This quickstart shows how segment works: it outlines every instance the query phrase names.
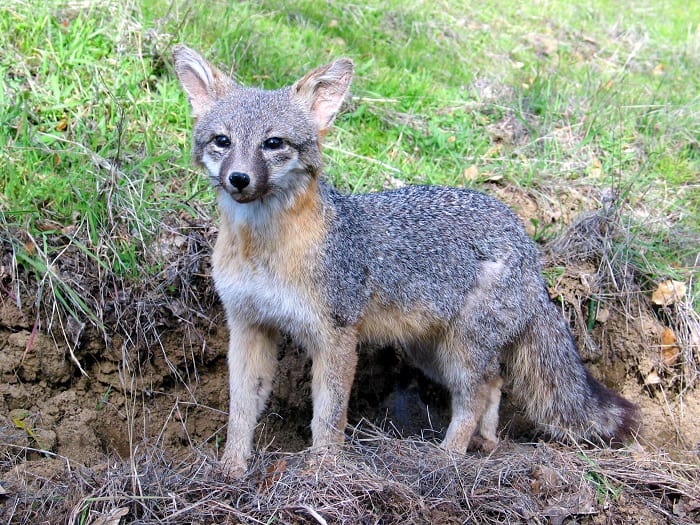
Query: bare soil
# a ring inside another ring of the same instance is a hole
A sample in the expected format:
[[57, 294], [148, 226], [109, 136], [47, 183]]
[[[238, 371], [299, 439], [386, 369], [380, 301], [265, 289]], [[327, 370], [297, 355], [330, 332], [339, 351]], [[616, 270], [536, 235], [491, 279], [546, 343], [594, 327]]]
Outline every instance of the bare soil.
[[[159, 245], [172, 251], [175, 267], [163, 271], [172, 286], [153, 300], [154, 288], [138, 292], [117, 288], [121, 281], [103, 282], [79, 253], [68, 250], [60, 275], [100, 302], [105, 328], [62, 314], [56, 306], [32, 302], [42, 291], [34, 276], [15, 266], [7, 243], [1, 256], [0, 347], [0, 450], [4, 457], [0, 474], [0, 516], [21, 524], [33, 522], [16, 509], [69, 474], [88, 469], [76, 494], [90, 494], [88, 479], [101, 479], [104, 487], [115, 473], [108, 465], [125, 465], [137, 458], [151, 458], [149, 468], [179, 460], [193, 469], [192, 453], [213, 459], [219, 455], [224, 440], [228, 396], [226, 363], [227, 329], [208, 276], [208, 253], [216, 228], [210, 224], [192, 226], [176, 221]], [[671, 318], [652, 307], [638, 288], [626, 290], [636, 298], [631, 302], [603, 292], [600, 259], [582, 257], [568, 262], [552, 282], [551, 293], [571, 321], [584, 359], [595, 376], [639, 406], [642, 424], [638, 439], [642, 448], [683, 464], [684, 477], [697, 481], [700, 444], [700, 393], [688, 384], [686, 370], [699, 363], [663, 363], [659, 338]], [[418, 437], [417, 443], [438, 441], [450, 418], [447, 393], [410, 367], [395, 348], [363, 348], [350, 404], [349, 422], [379, 429], [388, 436]], [[261, 420], [258, 436], [257, 491], [283, 477], [274, 473], [280, 461], [272, 452], [299, 452], [310, 444], [310, 364], [302, 350], [285, 343], [279, 351], [280, 366], [269, 406]], [[547, 460], [536, 457], [545, 470], [538, 476], [527, 466], [528, 491], [548, 492], [541, 506], [508, 516], [526, 521], [559, 523], [571, 516], [586, 516], [590, 523], [691, 522], [698, 518], [698, 494], [677, 494], [672, 500], [653, 495], [659, 502], [641, 507], [632, 496], [615, 500], [615, 513], [607, 512], [600, 498], [586, 496], [591, 510], [564, 501], [559, 512], [553, 502], [559, 482], [572, 489], [576, 466], [563, 477], [546, 470]], [[468, 455], [466, 461], [489, 461], [504, 466], [548, 450], [523, 444], [538, 441], [532, 425], [518, 417], [518, 408], [510, 405], [506, 388], [500, 426], [503, 442], [492, 456]], [[512, 188], [497, 188], [496, 194], [522, 215], [527, 226], [533, 216], [541, 223], [572, 222], [575, 204], [554, 213], [542, 206], [536, 197]], [[386, 507], [383, 523], [402, 523], [396, 465], [386, 465], [394, 477], [383, 489], [384, 497], [366, 504], [376, 510]], [[469, 520], [463, 503], [451, 506], [449, 497], [427, 510], [417, 522], [461, 523]], [[279, 515], [282, 523], [321, 523], [303, 504], [301, 510]], [[560, 266], [562, 254], [544, 250], [549, 267]], [[193, 471], [188, 474], [195, 487], [212, 468], [205, 472]], [[66, 523], [66, 515], [46, 517], [46, 523]], [[111, 520], [91, 523], [119, 523], [119, 515]], [[647, 384], [652, 371], [659, 380]], [[502, 490], [496, 478], [491, 490]], [[599, 297], [599, 302], [591, 307], [591, 296]], [[123, 508], [116, 502], [110, 512]], [[673, 508], [681, 500], [686, 507]], [[439, 453], [430, 448], [428, 457]]]

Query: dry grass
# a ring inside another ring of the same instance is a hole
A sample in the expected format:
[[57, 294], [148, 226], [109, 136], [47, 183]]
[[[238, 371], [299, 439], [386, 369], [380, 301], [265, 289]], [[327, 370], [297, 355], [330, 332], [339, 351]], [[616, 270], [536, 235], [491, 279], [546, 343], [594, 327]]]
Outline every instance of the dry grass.
[[[212, 224], [213, 219], [202, 210], [192, 207], [195, 217], [182, 213], [165, 215], [148, 242], [148, 250], [140, 254], [139, 263], [149, 271], [140, 280], [116, 272], [110, 262], [106, 263], [86, 248], [89, 242], [85, 231], [59, 232], [48, 236], [48, 241], [43, 247], [28, 233], [5, 223], [0, 213], [0, 230], [5, 233], [0, 240], [0, 290], [4, 293], [3, 301], [13, 302], [21, 310], [34, 311], [39, 329], [56, 337], [58, 346], [73, 350], [78, 348], [86, 328], [92, 327], [91, 338], [98, 334], [108, 347], [115, 337], [126, 342], [125, 346], [134, 356], [145, 349], [158, 346], [163, 328], [178, 325], [192, 328], [198, 319], [211, 310], [215, 300], [211, 280], [207, 274], [209, 256], [216, 231]], [[114, 251], [113, 240], [129, 233], [116, 231], [115, 237], [102, 239], [97, 251]], [[24, 250], [32, 252], [31, 265], [21, 256]], [[82, 369], [79, 356], [72, 355], [73, 362]], [[194, 329], [190, 339], [198, 339]]]
[[364, 523], [560, 523], [570, 518], [587, 523], [679, 523], [694, 523], [700, 516], [700, 467], [672, 461], [661, 452], [650, 453], [596, 449], [578, 450], [546, 444], [516, 445], [505, 441], [493, 454], [450, 457], [432, 444], [393, 438], [371, 426], [356, 430], [350, 442], [338, 455], [305, 452], [293, 454], [263, 453], [256, 456], [250, 475], [242, 481], [225, 481], [210, 458], [194, 452], [179, 460], [168, 457], [161, 449], [147, 448], [135, 456], [133, 462], [112, 459], [91, 468], [71, 468], [69, 461], [55, 459], [49, 472], [6, 452], [2, 458], [4, 502], [0, 516], [7, 522], [20, 524], [57, 523], [114, 525], [118, 523], [160, 524], [191, 523], [281, 523], [285, 524]]

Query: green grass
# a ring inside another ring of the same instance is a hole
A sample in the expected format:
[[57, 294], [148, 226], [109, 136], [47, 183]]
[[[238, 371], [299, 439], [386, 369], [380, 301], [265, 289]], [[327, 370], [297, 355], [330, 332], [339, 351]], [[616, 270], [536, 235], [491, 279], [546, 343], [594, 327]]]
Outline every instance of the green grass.
[[[171, 69], [170, 47], [180, 41], [198, 49], [244, 84], [273, 88], [292, 82], [312, 67], [342, 55], [353, 57], [357, 67], [352, 99], [329, 139], [326, 154], [329, 179], [346, 191], [372, 191], [401, 182], [478, 186], [492, 179], [558, 200], [575, 188], [598, 193], [611, 187], [624, 197], [625, 216], [638, 244], [631, 247], [651, 280], [669, 275], [689, 280], [697, 248], [700, 219], [700, 29], [700, 4], [679, 0], [591, 1], [584, 8], [566, 0], [531, 2], [500, 1], [472, 2], [371, 1], [355, 4], [340, 2], [147, 2], [109, 1], [99, 2], [6, 2], [0, 9], [0, 189], [0, 218], [6, 231], [27, 231], [43, 250], [32, 250], [14, 234], [8, 236], [40, 278], [48, 274], [63, 245], [54, 241], [60, 233], [76, 240], [81, 251], [125, 279], [137, 281], [160, 270], [158, 255], [152, 248], [165, 217], [176, 212], [195, 217], [198, 208], [213, 212], [213, 196], [204, 177], [189, 166], [189, 110]], [[464, 177], [470, 166], [477, 166], [477, 177]], [[577, 204], [582, 208], [596, 205], [593, 201]]]

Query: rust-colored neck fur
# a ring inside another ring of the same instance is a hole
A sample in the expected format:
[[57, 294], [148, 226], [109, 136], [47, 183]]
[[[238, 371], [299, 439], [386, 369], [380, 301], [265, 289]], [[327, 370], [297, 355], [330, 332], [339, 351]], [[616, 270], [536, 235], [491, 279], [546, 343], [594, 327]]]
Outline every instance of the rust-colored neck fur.
[[263, 223], [253, 223], [240, 220], [235, 220], [224, 211], [216, 250], [223, 256], [227, 251], [226, 261], [221, 260], [215, 261], [221, 264], [242, 264], [253, 269], [265, 269], [287, 278], [308, 274], [309, 268], [315, 261], [325, 233], [325, 226], [323, 218], [323, 207], [318, 189], [318, 182], [314, 179], [308, 188], [299, 195], [289, 207], [270, 214]]

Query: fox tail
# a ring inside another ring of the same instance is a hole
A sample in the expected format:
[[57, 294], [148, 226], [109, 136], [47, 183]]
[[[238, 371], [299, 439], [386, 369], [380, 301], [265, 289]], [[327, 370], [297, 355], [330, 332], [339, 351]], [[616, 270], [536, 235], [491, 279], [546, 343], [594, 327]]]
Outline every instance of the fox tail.
[[568, 325], [548, 296], [541, 296], [539, 300], [541, 304], [540, 308], [506, 356], [506, 372], [513, 384], [513, 392], [520, 406], [524, 407], [528, 417], [556, 439], [570, 438], [611, 445], [620, 444], [631, 437], [638, 427], [636, 406], [597, 381], [583, 365]]

